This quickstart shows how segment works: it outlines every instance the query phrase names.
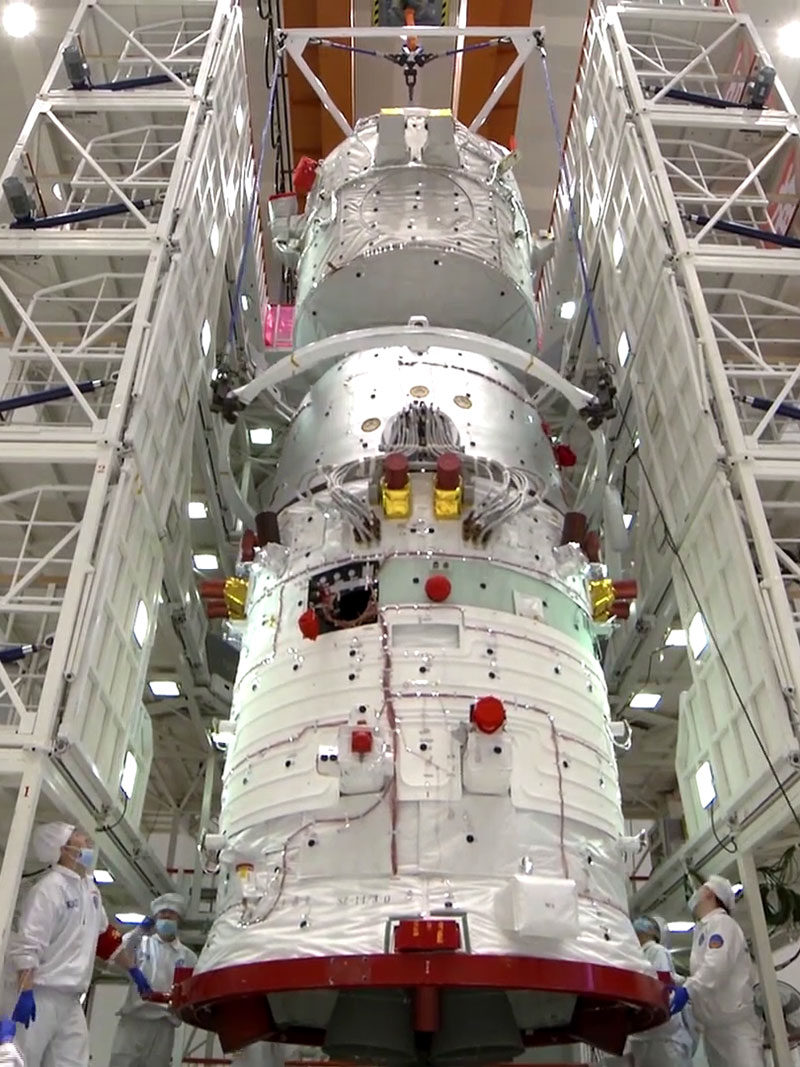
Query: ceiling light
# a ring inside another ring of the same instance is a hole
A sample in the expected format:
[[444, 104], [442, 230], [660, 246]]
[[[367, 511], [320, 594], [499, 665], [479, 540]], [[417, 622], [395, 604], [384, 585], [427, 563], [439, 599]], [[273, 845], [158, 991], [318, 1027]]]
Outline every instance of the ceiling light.
[[241, 303], [242, 310], [247, 311], [250, 306], [250, 300], [247, 294], [242, 294], [240, 299]]
[[219, 228], [215, 220], [212, 224], [209, 235], [209, 241], [212, 252], [215, 258], [219, 250], [220, 236]]
[[60, 182], [55, 182], [52, 187], [52, 192], [54, 197], [59, 201], [64, 201], [64, 191], [63, 187]]
[[590, 115], [586, 122], [585, 131], [587, 146], [591, 146], [595, 134], [597, 129], [597, 122], [593, 115]]
[[36, 11], [31, 4], [23, 2], [16, 2], [5, 5], [2, 14], [2, 23], [4, 31], [11, 37], [20, 38], [30, 35], [36, 27], [37, 19]]
[[135, 757], [131, 751], [126, 754], [122, 772], [120, 779], [120, 790], [129, 800], [132, 796], [138, 773], [138, 764]]
[[560, 318], [563, 320], [570, 320], [574, 317], [577, 307], [576, 301], [569, 300], [562, 303], [559, 312]]
[[702, 614], [698, 611], [693, 617], [688, 628], [688, 644], [694, 658], [698, 660], [709, 644], [709, 635]]
[[133, 635], [136, 642], [141, 649], [144, 645], [147, 637], [149, 624], [149, 618], [147, 608], [144, 602], [140, 600], [137, 605], [133, 626]]
[[116, 920], [124, 925], [137, 925], [144, 921], [145, 917], [143, 914], [135, 912], [122, 912], [115, 915]]
[[227, 720], [214, 723], [214, 728], [210, 734], [211, 742], [218, 749], [225, 751], [232, 745], [235, 739], [235, 732], [231, 721]]
[[214, 571], [218, 569], [219, 565], [218, 559], [216, 555], [209, 553], [198, 553], [193, 556], [194, 566], [199, 570], [205, 570]]
[[665, 647], [687, 647], [688, 643], [688, 638], [686, 630], [682, 629], [670, 629], [667, 634], [665, 641]]
[[662, 695], [657, 693], [650, 693], [642, 691], [630, 698], [629, 706], [633, 709], [646, 709], [651, 710], [658, 706], [662, 699]]
[[792, 21], [781, 28], [778, 35], [778, 44], [781, 51], [790, 58], [800, 58], [800, 22], [796, 21]]
[[618, 341], [617, 352], [621, 367], [624, 367], [630, 354], [630, 346], [627, 334], [623, 329]]
[[210, 350], [212, 337], [211, 327], [209, 322], [206, 318], [202, 324], [200, 338], [201, 345], [204, 356], [208, 355]]
[[168, 679], [162, 680], [151, 680], [148, 684], [153, 695], [157, 697], [178, 697], [180, 694], [180, 687], [176, 682]]
[[667, 924], [667, 929], [673, 933], [687, 933], [693, 931], [696, 923], [688, 921], [674, 921]]
[[249, 435], [251, 443], [258, 445], [268, 445], [272, 443], [274, 434], [272, 427], [250, 428]]
[[241, 134], [244, 127], [244, 113], [241, 104], [238, 104], [234, 113], [234, 117], [237, 133]]
[[615, 233], [612, 242], [612, 254], [614, 266], [618, 266], [624, 253], [624, 241], [621, 231], [618, 229]]
[[713, 804], [717, 797], [712, 768], [710, 762], [706, 761], [698, 768], [695, 776], [698, 798], [703, 808], [707, 809]]
[[630, 529], [633, 523], [635, 516], [632, 514], [623, 514], [623, 522], [626, 529]]
[[94, 881], [98, 884], [112, 884], [114, 881], [114, 877], [109, 871], [101, 869], [95, 869], [93, 872]]
[[742, 883], [737, 883], [732, 885], [732, 890], [734, 895], [738, 895], [743, 892], [744, 887]]
[[190, 501], [188, 505], [188, 514], [190, 519], [203, 519], [207, 517], [208, 513], [208, 508], [205, 502], [201, 501]]

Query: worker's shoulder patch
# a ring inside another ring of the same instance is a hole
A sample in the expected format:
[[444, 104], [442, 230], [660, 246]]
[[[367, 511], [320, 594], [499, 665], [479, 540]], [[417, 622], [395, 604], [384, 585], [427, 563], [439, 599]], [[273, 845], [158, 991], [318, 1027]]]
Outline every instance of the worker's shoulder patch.
[[718, 933], [715, 933], [710, 935], [708, 942], [709, 949], [717, 949], [723, 947], [724, 943], [724, 939], [722, 935]]

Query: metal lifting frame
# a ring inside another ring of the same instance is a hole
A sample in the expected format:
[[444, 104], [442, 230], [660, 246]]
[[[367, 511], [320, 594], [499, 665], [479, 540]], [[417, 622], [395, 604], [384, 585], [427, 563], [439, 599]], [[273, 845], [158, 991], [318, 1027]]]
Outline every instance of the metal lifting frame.
[[[677, 737], [677, 773], [690, 837], [685, 847], [655, 871], [638, 893], [637, 908], [652, 912], [671, 895], [677, 904], [686, 868], [733, 873], [737, 868], [718, 842], [697, 794], [695, 775], [701, 762], [711, 763], [717, 795], [716, 835], [735, 837], [762, 977], [776, 1064], [791, 1063], [757, 884], [756, 866], [790, 829], [796, 837], [800, 797], [797, 694], [800, 690], [800, 565], [795, 552], [800, 521], [800, 438], [793, 420], [781, 416], [781, 404], [797, 405], [800, 393], [796, 353], [800, 338], [800, 253], [735, 231], [790, 234], [800, 192], [800, 132], [795, 109], [778, 79], [763, 111], [670, 100], [668, 90], [738, 103], [749, 78], [768, 59], [749, 18], [708, 2], [598, 4], [590, 14], [553, 224], [557, 248], [539, 290], [547, 348], [554, 349], [563, 332], [563, 370], [580, 386], [595, 372], [569, 226], [567, 188], [574, 198], [594, 291], [602, 301], [622, 413], [609, 466], [617, 484], [624, 474], [637, 493], [634, 528], [641, 615], [657, 619], [651, 638], [621, 626], [610, 641], [606, 666], [622, 693], [636, 691], [648, 675], [648, 663], [672, 624], [688, 629], [698, 615], [709, 634], [706, 650], [688, 656], [693, 682], [682, 700]], [[571, 322], [559, 323], [559, 293], [573, 293], [579, 306]], [[759, 411], [734, 399], [749, 394], [766, 399]], [[715, 226], [718, 221], [732, 222], [734, 233]], [[699, 227], [689, 220], [694, 213], [707, 219]]]
[[[441, 27], [415, 26], [412, 35], [421, 42], [438, 39], [498, 38], [513, 44], [517, 54], [469, 126], [471, 131], [478, 131], [537, 46], [536, 34], [545, 32], [531, 27]], [[344, 27], [305, 29], [285, 29], [281, 32], [286, 51], [298, 67], [324, 106], [346, 137], [352, 134], [353, 128], [333, 100], [324, 83], [313, 71], [304, 57], [305, 48], [314, 40], [373, 40], [407, 36], [409, 31], [386, 27]]]
[[[86, 92], [67, 88], [59, 51], [1, 176], [22, 178], [41, 213], [53, 214], [111, 204], [126, 206], [124, 213], [40, 231], [0, 229], [0, 325], [10, 340], [0, 353], [0, 398], [11, 402], [0, 430], [0, 650], [36, 645], [19, 671], [15, 662], [0, 662], [0, 784], [11, 826], [0, 869], [0, 951], [4, 951], [39, 800], [91, 830], [101, 823], [100, 854], [134, 902], [170, 886], [165, 868], [137, 832], [150, 757], [145, 739], [151, 727], [141, 698], [162, 599], [162, 617], [174, 617], [196, 684], [204, 669], [205, 615], [194, 588], [186, 502], [190, 471], [207, 469], [209, 441], [198, 429], [198, 406], [215, 361], [217, 321], [227, 327], [226, 272], [235, 268], [254, 180], [240, 9], [232, 0], [181, 5], [115, 0], [82, 0], [62, 46], [78, 35], [93, 55], [97, 82], [164, 74], [169, 85]], [[260, 341], [264, 289], [260, 258], [253, 257], [244, 273], [249, 309], [241, 314], [241, 344]], [[123, 809], [118, 786], [125, 751], [133, 751], [140, 763], [138, 790]], [[194, 714], [196, 752], [208, 754], [204, 722]], [[18, 409], [16, 401], [44, 392], [48, 402]], [[87, 380], [109, 381], [107, 389], [86, 391]], [[145, 212], [133, 205], [143, 197], [158, 202]], [[192, 69], [191, 85], [177, 75]]]

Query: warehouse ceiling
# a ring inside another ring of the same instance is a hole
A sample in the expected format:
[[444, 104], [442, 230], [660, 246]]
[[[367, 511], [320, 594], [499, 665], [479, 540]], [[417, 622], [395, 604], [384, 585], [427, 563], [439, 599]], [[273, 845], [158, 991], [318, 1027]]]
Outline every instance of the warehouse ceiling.
[[[635, 746], [620, 760], [627, 814], [642, 818], [657, 816], [674, 786], [672, 764], [679, 695], [688, 678], [685, 649], [664, 646], [663, 631], [641, 637], [634, 669], [622, 663], [619, 676], [613, 680], [615, 710], [636, 722]], [[179, 810], [187, 831], [196, 833], [206, 747], [202, 730], [214, 714], [224, 718], [225, 686], [207, 694], [194, 693], [170, 627], [163, 626], [154, 655], [150, 677], [177, 681], [181, 697], [156, 699], [145, 693], [155, 727], [156, 756], [143, 829], [167, 829], [174, 813]], [[534, 54], [520, 80], [482, 131], [507, 145], [514, 135], [522, 157], [515, 170], [535, 229], [548, 228], [560, 153], [544, 90], [541, 60]], [[529, 0], [451, 0], [451, 23], [478, 25], [541, 25], [545, 29], [558, 121], [562, 132], [567, 124], [586, 14], [587, 0], [536, 0], [534, 8]], [[3, 72], [4, 107], [0, 112], [0, 152], [8, 153], [64, 35], [75, 7], [72, 0], [36, 4], [40, 22], [33, 37], [15, 41], [0, 35], [0, 68]], [[345, 114], [355, 118], [406, 100], [401, 71], [373, 57], [335, 53], [318, 56], [320, 73]], [[461, 66], [451, 59], [433, 65], [422, 72], [417, 101], [426, 106], [455, 106], [460, 117], [470, 119], [510, 61], [509, 50], [496, 49], [465, 57]], [[339, 132], [300, 78], [289, 70], [294, 155], [323, 155], [338, 142]], [[285, 0], [286, 15], [292, 25], [370, 25], [373, 0]], [[245, 0], [244, 18], [253, 125], [257, 140], [265, 113], [264, 24], [259, 18], [254, 0]], [[769, 48], [776, 50], [778, 30], [796, 12], [793, 0], [752, 0], [753, 14]], [[193, 523], [195, 551], [215, 552], [222, 561], [231, 545], [221, 546], [212, 514]], [[626, 713], [627, 700], [640, 688], [662, 694], [657, 709]], [[775, 55], [780, 71], [792, 93], [800, 91], [800, 64]], [[198, 477], [195, 498], [205, 500], [207, 491]], [[393, 48], [392, 38], [375, 43], [377, 50]], [[269, 464], [272, 453], [266, 446], [260, 458]]]

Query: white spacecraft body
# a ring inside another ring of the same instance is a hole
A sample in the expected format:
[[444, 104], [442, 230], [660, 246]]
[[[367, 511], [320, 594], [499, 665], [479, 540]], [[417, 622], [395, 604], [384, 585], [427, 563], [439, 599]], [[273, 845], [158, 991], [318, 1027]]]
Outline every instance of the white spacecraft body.
[[[588, 561], [563, 534], [565, 505], [553, 451], [529, 392], [530, 380], [497, 352], [511, 353], [523, 370], [536, 335], [533, 302], [536, 250], [505, 151], [455, 123], [450, 113], [410, 109], [368, 119], [322, 164], [302, 221], [286, 217], [278, 246], [298, 267], [297, 337], [310, 346], [296, 356], [308, 390], [287, 433], [278, 470], [263, 507], [271, 526], [252, 566], [224, 780], [219, 913], [194, 977], [188, 1002], [211, 1013], [228, 1048], [266, 1034], [291, 1041], [317, 1032], [328, 1051], [394, 1062], [373, 1040], [332, 1039], [340, 988], [417, 985], [416, 979], [391, 981], [393, 961], [410, 968], [428, 950], [429, 968], [450, 967], [429, 984], [507, 990], [518, 1041], [486, 1038], [487, 1057], [510, 1056], [545, 1033], [594, 1040], [581, 1019], [599, 997], [629, 1021], [609, 1026], [636, 1030], [664, 1006], [659, 984], [641, 954], [628, 917], [621, 849], [623, 822], [607, 695], [587, 589]], [[231, 1013], [231, 997], [266, 993], [268, 1012], [244, 1034]], [[313, 361], [314, 343], [346, 332], [342, 356]], [[436, 1027], [416, 1003], [413, 1027], [431, 1033]], [[364, 963], [357, 979], [334, 966], [355, 959]], [[433, 1063], [464, 1052], [436, 1048]]]

